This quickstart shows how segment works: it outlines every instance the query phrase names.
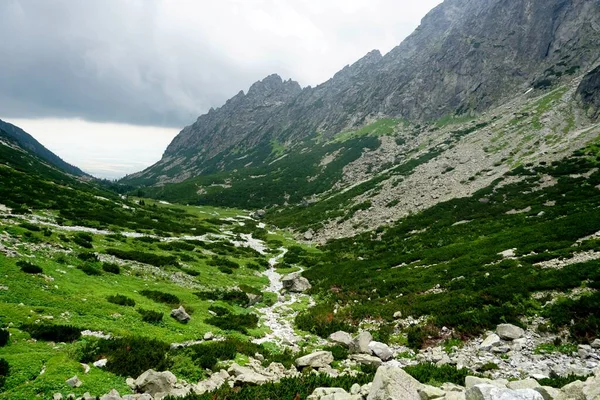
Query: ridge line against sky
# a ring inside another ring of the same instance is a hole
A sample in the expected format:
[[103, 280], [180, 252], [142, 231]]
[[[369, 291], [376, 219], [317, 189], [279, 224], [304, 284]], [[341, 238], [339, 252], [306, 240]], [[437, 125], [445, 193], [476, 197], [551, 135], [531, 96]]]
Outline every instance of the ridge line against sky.
[[0, 117], [21, 127], [65, 160], [97, 176], [113, 179], [142, 169], [159, 160], [166, 146], [178, 132], [212, 107], [219, 107], [229, 98], [272, 73], [296, 80], [303, 86], [321, 84], [346, 65], [356, 61], [374, 48], [386, 53], [397, 45], [417, 27], [422, 17], [442, 1], [438, 0], [304, 0], [292, 1], [272, 0], [170, 1], [164, 0], [7, 0], [0, 3], [0, 34], [12, 39], [0, 42], [0, 51], [7, 55], [0, 76]]

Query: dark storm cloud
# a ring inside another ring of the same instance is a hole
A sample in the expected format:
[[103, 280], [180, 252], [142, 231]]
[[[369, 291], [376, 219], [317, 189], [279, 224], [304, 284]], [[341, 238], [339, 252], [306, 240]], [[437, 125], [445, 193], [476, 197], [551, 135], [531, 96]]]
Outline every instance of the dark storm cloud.
[[313, 85], [326, 79], [342, 67], [376, 47], [386, 51], [396, 44], [416, 26], [421, 16], [440, 0], [413, 0], [402, 2], [394, 0], [176, 0], [1, 0], [0, 5], [0, 47], [0, 114], [6, 118], [82, 118], [89, 121], [179, 127], [189, 124], [210, 107], [217, 106], [255, 81], [273, 72]]

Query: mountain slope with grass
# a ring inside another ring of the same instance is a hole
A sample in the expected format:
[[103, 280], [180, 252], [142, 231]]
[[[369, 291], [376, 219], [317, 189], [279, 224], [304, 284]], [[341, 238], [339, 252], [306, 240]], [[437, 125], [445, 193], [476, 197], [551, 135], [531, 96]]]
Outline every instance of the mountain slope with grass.
[[46, 148], [30, 135], [17, 126], [4, 121], [0, 120], [0, 131], [2, 131], [3, 136], [7, 136], [16, 142], [22, 148], [26, 149], [47, 162], [63, 171], [76, 176], [86, 176], [86, 174], [78, 168], [64, 161], [58, 156]]

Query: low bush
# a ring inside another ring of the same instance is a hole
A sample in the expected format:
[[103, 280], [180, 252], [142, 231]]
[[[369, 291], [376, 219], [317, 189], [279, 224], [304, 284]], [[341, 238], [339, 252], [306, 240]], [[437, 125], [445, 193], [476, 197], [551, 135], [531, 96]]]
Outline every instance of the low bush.
[[85, 261], [95, 262], [99, 261], [99, 259], [97, 255], [95, 253], [91, 252], [82, 252], [84, 253], [79, 253], [77, 256], [80, 260]]
[[1, 390], [6, 381], [6, 378], [9, 374], [10, 368], [9, 364], [5, 359], [1, 358], [0, 359], [0, 388]]
[[215, 291], [211, 291], [195, 292], [194, 294], [198, 297], [203, 300], [219, 300], [224, 301], [231, 304], [235, 304], [241, 306], [248, 306], [249, 299], [245, 292], [238, 290], [217, 290]]
[[23, 331], [29, 333], [32, 338], [39, 340], [59, 342], [73, 342], [77, 340], [81, 337], [81, 330], [73, 326], [67, 325], [30, 324], [24, 324], [19, 328]]
[[323, 348], [324, 351], [330, 351], [332, 354], [335, 360], [340, 361], [346, 360], [348, 357], [349, 352], [347, 348], [341, 345], [335, 345]]
[[160, 371], [168, 369], [166, 354], [169, 349], [169, 344], [157, 340], [141, 337], [126, 337], [107, 340], [105, 339], [96, 339], [88, 341], [81, 346], [80, 353], [80, 362], [89, 363], [104, 357], [108, 360], [106, 367], [107, 371], [123, 376], [131, 376], [136, 377], [146, 370], [151, 369]]
[[411, 327], [406, 330], [408, 345], [411, 349], [416, 350], [420, 350], [428, 339], [431, 337], [435, 337], [438, 335], [438, 331], [432, 326], [427, 325], [425, 326], [415, 326]]
[[138, 313], [142, 316], [142, 321], [149, 323], [155, 324], [161, 322], [163, 319], [163, 313], [151, 310], [143, 309], [137, 309]]
[[134, 300], [123, 295], [118, 294], [116, 295], [108, 296], [107, 299], [108, 302], [119, 305], [126, 306], [134, 307], [136, 303], [135, 302]]
[[340, 387], [350, 392], [351, 385], [356, 384], [363, 385], [373, 381], [374, 374], [360, 374], [354, 377], [348, 376], [333, 378], [323, 374], [306, 374], [298, 377], [290, 378], [286, 377], [275, 383], [269, 383], [257, 386], [245, 386], [232, 388], [228, 385], [224, 385], [215, 391], [201, 395], [190, 394], [182, 399], [187, 400], [212, 400], [216, 399], [237, 400], [262, 399], [305, 399], [312, 394], [315, 389], [321, 387]]
[[21, 271], [26, 273], [33, 274], [39, 274], [43, 273], [43, 269], [42, 268], [27, 261], [22, 261], [22, 260], [17, 262], [17, 266], [21, 267]]
[[9, 343], [10, 334], [8, 330], [6, 329], [0, 329], [0, 347], [6, 346], [5, 345]]
[[92, 242], [93, 238], [91, 234], [81, 232], [76, 234], [76, 235], [72, 237], [72, 241], [79, 245], [79, 246], [90, 249], [94, 247], [93, 246]]
[[102, 265], [102, 269], [106, 272], [114, 274], [120, 274], [120, 269], [119, 265], [110, 263], [105, 263]]
[[219, 271], [225, 274], [231, 275], [232, 273], [233, 275], [233, 270], [230, 268], [226, 266], [218, 266]]
[[171, 251], [183, 250], [186, 251], [193, 251], [196, 247], [192, 244], [187, 242], [179, 241], [174, 241], [172, 242], [164, 242], [157, 244], [157, 247], [164, 250]]
[[231, 269], [235, 269], [239, 268], [239, 265], [235, 262], [228, 259], [224, 257], [212, 257], [214, 258], [210, 260], [206, 263], [209, 265], [219, 267], [226, 267]]
[[134, 250], [128, 251], [114, 248], [110, 248], [106, 250], [106, 254], [112, 255], [121, 259], [135, 261], [151, 265], [158, 267], [171, 266], [175, 266], [179, 265], [177, 261], [177, 257], [169, 255], [170, 256], [166, 256], [140, 251]]
[[340, 330], [350, 332], [356, 331], [356, 328], [346, 321], [346, 318], [340, 313], [333, 313], [333, 306], [326, 304], [319, 304], [299, 314], [295, 319], [296, 326], [300, 329], [313, 333], [322, 337], [326, 337], [335, 332]]
[[141, 290], [140, 294], [156, 302], [162, 303], [170, 305], [176, 305], [180, 304], [180, 299], [176, 296], [172, 294], [163, 292], [156, 290]]
[[588, 377], [584, 376], [580, 376], [571, 374], [566, 377], [559, 376], [555, 376], [548, 378], [543, 378], [538, 381], [540, 385], [544, 386], [548, 386], [559, 389], [568, 384], [574, 382], [578, 380], [585, 382]]
[[434, 386], [439, 386], [444, 383], [447, 382], [453, 383], [457, 385], [464, 385], [466, 377], [474, 374], [465, 368], [458, 369], [454, 366], [446, 365], [437, 366], [432, 363], [422, 363], [412, 366], [408, 366], [404, 368], [406, 372], [422, 383]]
[[102, 272], [96, 267], [91, 264], [87, 263], [85, 263], [76, 267], [80, 270], [82, 271], [86, 274], [90, 276], [97, 276], [102, 274]]
[[234, 330], [239, 331], [243, 333], [247, 333], [247, 329], [256, 328], [258, 324], [259, 318], [254, 314], [249, 313], [247, 314], [233, 314], [229, 313], [221, 316], [214, 316], [206, 320], [206, 323], [213, 325], [223, 330]]

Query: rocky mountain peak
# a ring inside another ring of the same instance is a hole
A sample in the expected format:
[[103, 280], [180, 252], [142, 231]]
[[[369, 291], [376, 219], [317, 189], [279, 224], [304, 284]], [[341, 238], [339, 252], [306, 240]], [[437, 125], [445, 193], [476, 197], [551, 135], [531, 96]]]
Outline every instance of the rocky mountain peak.
[[302, 89], [298, 82], [290, 80], [285, 81], [277, 74], [272, 74], [260, 81], [255, 82], [250, 88], [247, 96], [256, 97], [286, 96], [298, 94]]
[[366, 69], [372, 68], [380, 62], [383, 57], [379, 50], [376, 49], [371, 51], [354, 63], [346, 66], [341, 70], [334, 75], [333, 80], [336, 80], [355, 76], [365, 72]]

